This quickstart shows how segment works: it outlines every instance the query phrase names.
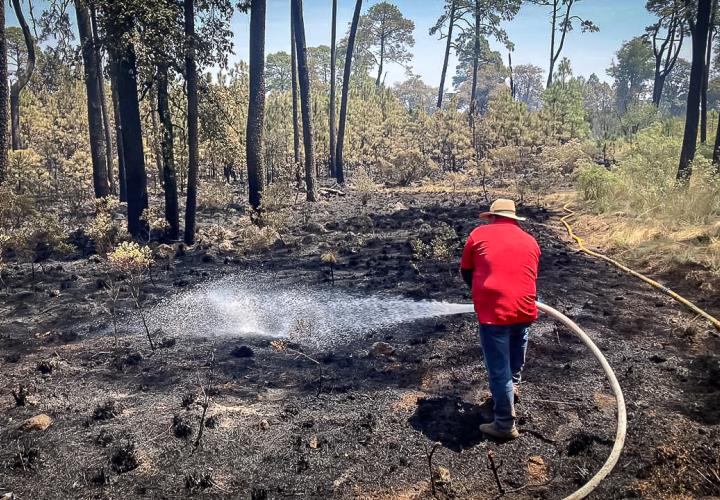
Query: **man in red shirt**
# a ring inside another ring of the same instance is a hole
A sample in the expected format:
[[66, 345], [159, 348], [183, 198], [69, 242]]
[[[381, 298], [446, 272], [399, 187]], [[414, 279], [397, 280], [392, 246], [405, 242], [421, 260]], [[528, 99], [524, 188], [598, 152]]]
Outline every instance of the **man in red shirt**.
[[482, 432], [492, 437], [503, 439], [513, 439], [519, 436], [515, 423], [514, 398], [514, 387], [520, 380], [526, 352], [529, 325], [537, 319], [536, 288], [540, 250], [536, 240], [522, 229], [517, 221], [525, 220], [517, 216], [513, 200], [499, 199], [490, 206], [490, 211], [480, 214], [481, 218], [489, 220], [489, 224], [478, 226], [471, 233], [464, 248], [460, 265], [462, 277], [471, 288], [474, 306], [480, 325], [480, 337], [488, 375], [494, 413], [494, 422], [479, 426]]

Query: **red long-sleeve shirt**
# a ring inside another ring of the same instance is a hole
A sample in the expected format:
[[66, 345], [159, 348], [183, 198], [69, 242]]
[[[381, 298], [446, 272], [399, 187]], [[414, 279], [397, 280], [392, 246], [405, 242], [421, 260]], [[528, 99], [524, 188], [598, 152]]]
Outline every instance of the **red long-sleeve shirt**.
[[472, 289], [472, 296], [478, 320], [481, 324], [496, 325], [508, 325], [534, 322], [538, 315], [536, 304], [536, 283], [540, 253], [540, 249], [535, 239], [523, 230], [515, 220], [497, 216], [493, 223], [479, 226], [472, 231], [464, 248], [461, 261], [461, 269], [473, 270]]

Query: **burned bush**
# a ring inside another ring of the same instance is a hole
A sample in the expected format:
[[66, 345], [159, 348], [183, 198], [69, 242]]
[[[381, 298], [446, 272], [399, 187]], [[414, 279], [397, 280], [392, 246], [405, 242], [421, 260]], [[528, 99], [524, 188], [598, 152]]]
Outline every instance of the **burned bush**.
[[122, 355], [117, 356], [113, 361], [113, 366], [119, 371], [123, 371], [126, 366], [136, 366], [141, 363], [143, 358], [141, 354], [133, 351]]
[[100, 446], [105, 447], [111, 444], [114, 440], [114, 436], [109, 432], [104, 429], [103, 428], [95, 439], [95, 444]]
[[16, 406], [25, 406], [27, 401], [27, 397], [29, 394], [29, 392], [25, 386], [20, 385], [17, 392], [14, 390], [10, 391], [14, 399]]
[[46, 375], [50, 375], [53, 371], [54, 367], [52, 362], [47, 360], [43, 360], [43, 361], [38, 362], [37, 369], [41, 374]]
[[185, 488], [192, 493], [203, 490], [207, 489], [213, 485], [212, 477], [210, 472], [196, 472], [185, 475]]
[[181, 407], [187, 410], [189, 410], [191, 406], [195, 403], [196, 399], [196, 397], [195, 393], [190, 392], [183, 395], [181, 403]]
[[179, 415], [175, 415], [173, 418], [172, 427], [173, 432], [176, 437], [180, 439], [188, 439], [192, 435], [193, 431], [192, 427], [189, 420]]
[[139, 465], [139, 461], [134, 443], [130, 441], [123, 441], [111, 451], [110, 462], [114, 471], [120, 474], [135, 470]]
[[93, 412], [92, 419], [96, 421], [100, 421], [109, 420], [119, 415], [122, 411], [120, 407], [114, 401], [110, 400], [95, 408]]
[[91, 483], [100, 486], [105, 486], [110, 484], [110, 477], [106, 472], [104, 466], [101, 469], [91, 476]]
[[38, 469], [42, 462], [42, 457], [40, 449], [32, 442], [25, 441], [18, 444], [16, 450], [11, 466], [14, 469], [20, 469], [24, 471], [30, 470], [35, 471]]

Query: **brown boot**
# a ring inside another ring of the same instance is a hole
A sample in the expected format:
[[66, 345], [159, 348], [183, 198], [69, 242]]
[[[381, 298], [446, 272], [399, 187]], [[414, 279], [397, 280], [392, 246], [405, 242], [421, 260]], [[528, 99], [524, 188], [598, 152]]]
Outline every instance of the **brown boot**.
[[494, 401], [492, 397], [487, 397], [485, 401], [478, 406], [479, 412], [483, 420], [489, 421], [494, 419]]
[[501, 440], [512, 440], [518, 438], [520, 435], [518, 429], [514, 426], [509, 430], [501, 430], [496, 426], [495, 422], [485, 424], [481, 424], [479, 428], [481, 432], [490, 437]]
[[[478, 407], [479, 407], [480, 414], [488, 420], [492, 420], [494, 413], [494, 401], [492, 396], [488, 396]], [[514, 403], [516, 405], [519, 401], [519, 389], [517, 385], [513, 385]]]

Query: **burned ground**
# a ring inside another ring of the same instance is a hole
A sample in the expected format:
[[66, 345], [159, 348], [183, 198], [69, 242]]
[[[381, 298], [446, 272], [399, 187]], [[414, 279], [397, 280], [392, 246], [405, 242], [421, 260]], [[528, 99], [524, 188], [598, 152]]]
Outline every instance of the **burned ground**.
[[[598, 364], [578, 340], [546, 318], [533, 328], [518, 410], [521, 439], [503, 444], [486, 441], [477, 429], [486, 381], [473, 317], [426, 319], [362, 335], [349, 342], [322, 350], [299, 345], [278, 351], [267, 338], [214, 336], [171, 338], [152, 354], [141, 332], [121, 324], [121, 347], [115, 349], [98, 266], [93, 256], [44, 264], [33, 291], [29, 269], [11, 268], [8, 291], [1, 293], [0, 358], [0, 492], [13, 491], [19, 498], [212, 497], [271, 498], [426, 498], [432, 496], [431, 469], [437, 498], [495, 498], [499, 493], [487, 456], [492, 451], [507, 498], [559, 498], [571, 492], [598, 470], [610, 451], [615, 431], [615, 402]], [[559, 228], [558, 214], [529, 209], [527, 226], [542, 246], [540, 291], [542, 300], [566, 313], [588, 331], [606, 355], [623, 387], [628, 409], [628, 437], [620, 463], [596, 492], [596, 498], [720, 495], [720, 345], [710, 327], [661, 294], [604, 263], [576, 252]], [[468, 301], [467, 293], [454, 272], [455, 262], [413, 258], [412, 238], [429, 243], [449, 226], [463, 239], [476, 223], [479, 208], [473, 201], [442, 194], [385, 194], [376, 196], [365, 209], [352, 199], [323, 201], [308, 219], [299, 212], [285, 240], [259, 255], [240, 257], [201, 247], [178, 256], [172, 271], [158, 266], [146, 288], [146, 304], [213, 277], [254, 270], [281, 282], [331, 287], [329, 270], [319, 256], [330, 249], [338, 253], [334, 286], [359, 294], [389, 293], [420, 299]], [[720, 313], [720, 297], [702, 296], [703, 291], [675, 275], [673, 284], [714, 314]], [[46, 431], [22, 432], [20, 423], [41, 413], [54, 420]], [[372, 345], [380, 340], [396, 348], [392, 355], [368, 355]], [[206, 395], [210, 398], [205, 418], [201, 419]], [[23, 406], [16, 398], [24, 387]]]

